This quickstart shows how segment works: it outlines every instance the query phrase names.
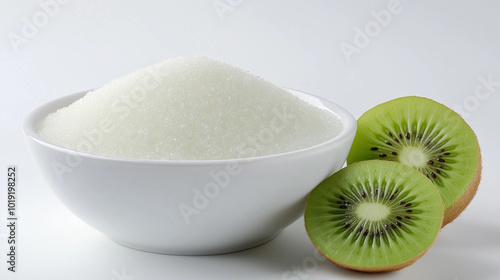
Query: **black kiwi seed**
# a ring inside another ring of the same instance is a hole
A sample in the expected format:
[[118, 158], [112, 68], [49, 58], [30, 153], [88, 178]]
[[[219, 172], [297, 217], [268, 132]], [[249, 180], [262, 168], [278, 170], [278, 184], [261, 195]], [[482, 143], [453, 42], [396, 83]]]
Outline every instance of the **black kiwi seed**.
[[[434, 185], [425, 179], [415, 170], [398, 163], [380, 160], [360, 162], [350, 165], [334, 174], [315, 188], [309, 196], [304, 215], [305, 224], [308, 235], [318, 250], [329, 258], [337, 253], [333, 247], [325, 246], [341, 238], [346, 238], [346, 256], [367, 246], [374, 250], [382, 250], [374, 252], [378, 255], [399, 253], [400, 248], [392, 248], [393, 239], [402, 239], [402, 244], [406, 242], [407, 234], [415, 228], [422, 229], [416, 234], [427, 234], [427, 223], [432, 227], [433, 232], [438, 232], [442, 216], [442, 202]], [[427, 208], [441, 210], [437, 216], [421, 215]], [[402, 182], [397, 176], [410, 175], [408, 181]], [[391, 151], [379, 146], [381, 150], [389, 155]], [[401, 132], [403, 137], [402, 143], [406, 142], [406, 132]], [[428, 196], [432, 205], [425, 204]], [[380, 219], [374, 220], [373, 216], [381, 215]], [[417, 214], [404, 212], [411, 209]], [[420, 199], [420, 194], [426, 194], [424, 199]], [[434, 240], [430, 237], [424, 236], [430, 242]], [[420, 248], [416, 248], [414, 253], [419, 253]], [[380, 152], [371, 154], [376, 157]], [[430, 197], [431, 190], [435, 197]], [[372, 214], [368, 211], [381, 212]], [[394, 146], [400, 146], [391, 141]], [[389, 172], [386, 177], [383, 172]], [[378, 178], [374, 175], [384, 175]], [[398, 137], [397, 130], [394, 135]], [[386, 212], [383, 207], [388, 207]], [[336, 261], [335, 257], [330, 259]], [[365, 148], [365, 153], [369, 153]]]
[[388, 135], [391, 137], [393, 137], [393, 134], [390, 132], [388, 132]]
[[410, 139], [410, 133], [407, 132], [406, 135], [405, 135], [407, 139]]
[[337, 194], [335, 201], [336, 208], [345, 211], [342, 217], [344, 221], [340, 226], [347, 232], [352, 232], [356, 234], [357, 238], [366, 238], [370, 237], [370, 239], [379, 238], [383, 238], [391, 229], [396, 231], [400, 230], [399, 227], [402, 227], [403, 220], [408, 220], [412, 218], [407, 214], [402, 216], [401, 214], [392, 216], [394, 220], [392, 222], [389, 220], [378, 225], [372, 230], [368, 227], [363, 227], [354, 219], [355, 215], [347, 212], [358, 204], [359, 201], [362, 201], [367, 198], [374, 198], [378, 197], [383, 198], [387, 196], [388, 200], [396, 200], [400, 207], [408, 207], [412, 205], [411, 203], [404, 201], [397, 201], [399, 200], [396, 196], [400, 189], [395, 189], [390, 192], [385, 191], [379, 188], [374, 188], [367, 193], [361, 188], [355, 198], [350, 195], [346, 197], [342, 194]]
[[[381, 238], [380, 236], [385, 236], [387, 231], [391, 229], [395, 230], [402, 226], [401, 221], [405, 219], [411, 219], [411, 217], [407, 215], [398, 215], [392, 216], [397, 220], [390, 223], [381, 224], [381, 228], [376, 227], [375, 231], [371, 231], [367, 228], [357, 225], [357, 222], [352, 223], [352, 219], [353, 215], [346, 213], [344, 216], [345, 222], [343, 226], [344, 229], [349, 230], [353, 227], [357, 235], [362, 236], [368, 237], [368, 236], [372, 239], [376, 237]], [[368, 195], [364, 190], [360, 190], [359, 194], [358, 199], [349, 199], [348, 201], [344, 195], [338, 195], [336, 203], [340, 209], [350, 209], [350, 207], [355, 207], [358, 201], [370, 196], [375, 197], [381, 196], [379, 197], [384, 198], [385, 192], [376, 188]], [[399, 189], [397, 189], [387, 195], [388, 200], [392, 200], [396, 199], [396, 194], [399, 193]], [[405, 207], [411, 206], [412, 204], [402, 200], [399, 204]], [[410, 208], [405, 212], [413, 212]]]
[[433, 163], [434, 165], [434, 161], [430, 160], [427, 162], [432, 165]]
[[392, 146], [392, 143], [389, 141], [385, 141], [386, 144]]
[[403, 137], [401, 133], [398, 134], [398, 135], [400, 139], [403, 139]]
[[436, 173], [441, 174], [441, 171], [439, 169], [435, 169]]
[[438, 161], [439, 162], [443, 162], [444, 164], [445, 160], [442, 158], [438, 158], [437, 162]]
[[371, 150], [374, 151], [378, 150], [378, 147], [372, 147]]
[[409, 213], [413, 212], [414, 211], [410, 209], [408, 210], [405, 211]]
[[387, 156], [386, 154], [381, 154], [378, 156], [383, 158]]
[[443, 153], [443, 155], [447, 155], [446, 156], [451, 154], [448, 152], [445, 153]]
[[395, 151], [391, 152], [392, 155], [397, 155], [397, 152], [393, 152]]
[[439, 152], [440, 153], [444, 152], [446, 150], [444, 149], [440, 149]]
[[395, 137], [392, 139], [397, 142], [398, 144], [399, 142], [399, 140]]

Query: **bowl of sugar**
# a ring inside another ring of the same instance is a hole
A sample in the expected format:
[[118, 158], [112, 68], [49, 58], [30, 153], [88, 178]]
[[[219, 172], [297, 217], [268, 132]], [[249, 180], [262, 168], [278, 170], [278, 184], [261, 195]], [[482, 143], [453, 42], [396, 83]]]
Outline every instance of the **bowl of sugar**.
[[318, 184], [343, 166], [355, 135], [356, 121], [349, 112], [332, 102], [312, 95], [279, 87], [240, 69], [215, 60], [197, 56], [172, 58], [136, 71], [99, 88], [62, 97], [35, 108], [24, 118], [23, 127], [29, 149], [43, 177], [61, 202], [79, 218], [117, 243], [136, 249], [158, 253], [180, 255], [201, 255], [227, 253], [250, 248], [269, 241], [302, 215], [308, 194]]

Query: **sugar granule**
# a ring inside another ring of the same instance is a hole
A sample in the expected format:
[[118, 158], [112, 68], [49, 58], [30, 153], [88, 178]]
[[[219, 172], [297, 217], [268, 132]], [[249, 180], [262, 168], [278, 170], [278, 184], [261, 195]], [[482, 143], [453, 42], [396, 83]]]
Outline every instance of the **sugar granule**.
[[307, 103], [265, 80], [233, 66], [202, 56], [173, 58], [136, 71], [88, 93], [76, 102], [49, 115], [38, 125], [38, 133], [48, 141], [61, 146], [88, 153], [115, 157], [166, 160], [207, 160], [243, 158], [283, 153], [313, 146], [332, 139], [344, 129], [339, 118], [330, 112]]

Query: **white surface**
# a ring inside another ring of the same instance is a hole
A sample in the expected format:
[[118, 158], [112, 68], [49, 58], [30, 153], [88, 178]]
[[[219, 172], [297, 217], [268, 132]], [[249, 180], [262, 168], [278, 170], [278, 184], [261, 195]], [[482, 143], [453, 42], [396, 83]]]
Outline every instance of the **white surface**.
[[[236, 5], [219, 19], [211, 1], [85, 1], [69, 0], [30, 38], [14, 52], [8, 37], [9, 31], [20, 35], [24, 18], [31, 19], [42, 10], [37, 1], [0, 0], [0, 110], [2, 114], [0, 155], [2, 178], [6, 176], [6, 165], [14, 164], [19, 166], [19, 260], [17, 273], [9, 273], [5, 262], [0, 263], [0, 279], [298, 279], [438, 279], [442, 280], [497, 279], [500, 272], [500, 247], [499, 164], [493, 160], [498, 156], [500, 87], [497, 83], [489, 89], [481, 85], [481, 77], [500, 83], [500, 3], [496, 1], [401, 1], [390, 21], [347, 61], [340, 48], [341, 43], [354, 44], [355, 28], [364, 29], [374, 19], [371, 13], [386, 9], [389, 1], [270, 1], [243, 0], [230, 2]], [[277, 238], [262, 246], [235, 254], [204, 257], [179, 257], [144, 253], [117, 245], [79, 220], [61, 205], [38, 173], [27, 151], [20, 127], [22, 118], [31, 108], [56, 97], [103, 85], [113, 79], [168, 57], [193, 54], [203, 54], [250, 71], [279, 85], [319, 95], [344, 106], [356, 117], [374, 105], [396, 97], [413, 94], [429, 97], [452, 107], [468, 104], [464, 117], [476, 132], [483, 152], [483, 179], [475, 199], [458, 219], [444, 229], [429, 252], [415, 264], [398, 272], [376, 275], [361, 274], [341, 269], [325, 261], [313, 262], [314, 252], [300, 220], [285, 230]], [[6, 226], [0, 228], [0, 255], [6, 255]], [[6, 215], [5, 187], [1, 187], [0, 218]], [[312, 266], [305, 272], [303, 264]]]

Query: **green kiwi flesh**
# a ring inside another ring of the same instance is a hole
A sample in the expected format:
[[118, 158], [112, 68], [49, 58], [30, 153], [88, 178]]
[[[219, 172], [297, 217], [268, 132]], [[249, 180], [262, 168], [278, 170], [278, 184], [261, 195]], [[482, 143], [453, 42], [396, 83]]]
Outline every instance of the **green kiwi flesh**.
[[466, 207], [473, 198], [479, 184], [481, 171], [481, 160], [479, 146], [474, 132], [459, 115], [447, 107], [435, 101], [421, 97], [411, 96], [392, 100], [374, 107], [362, 115], [358, 120], [358, 129], [351, 150], [347, 159], [348, 164], [364, 160], [377, 159], [399, 162], [416, 169], [428, 177], [437, 187], [441, 195], [445, 209], [445, 217], [443, 226], [457, 217]]
[[313, 244], [326, 258], [342, 267], [360, 271], [376, 272], [397, 270], [412, 264], [430, 248], [438, 234], [443, 218], [443, 206], [439, 193], [431, 181], [414, 169], [395, 162], [372, 160], [352, 164], [334, 174], [322, 182], [311, 192], [307, 202], [304, 216], [306, 230]]

